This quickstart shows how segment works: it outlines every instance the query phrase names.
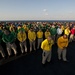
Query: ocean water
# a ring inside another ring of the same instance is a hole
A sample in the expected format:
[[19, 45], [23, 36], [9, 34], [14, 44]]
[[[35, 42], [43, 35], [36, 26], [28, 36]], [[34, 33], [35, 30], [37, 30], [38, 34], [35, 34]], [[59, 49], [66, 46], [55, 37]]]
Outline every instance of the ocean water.
[[75, 22], [75, 20], [3, 20], [5, 21], [0, 21], [1, 22]]

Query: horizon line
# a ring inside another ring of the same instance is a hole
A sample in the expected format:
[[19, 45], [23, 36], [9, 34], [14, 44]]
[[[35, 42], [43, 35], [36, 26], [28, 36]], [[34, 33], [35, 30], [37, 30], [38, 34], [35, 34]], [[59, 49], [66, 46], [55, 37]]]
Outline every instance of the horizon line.
[[0, 20], [0, 22], [3, 21], [75, 21], [75, 20], [58, 20], [60, 19], [56, 20], [40, 20], [34, 19], [36, 20]]

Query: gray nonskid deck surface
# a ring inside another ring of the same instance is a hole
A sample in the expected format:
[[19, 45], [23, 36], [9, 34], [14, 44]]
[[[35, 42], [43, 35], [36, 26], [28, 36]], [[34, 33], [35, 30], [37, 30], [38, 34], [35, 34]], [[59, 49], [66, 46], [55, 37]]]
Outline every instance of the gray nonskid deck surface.
[[14, 56], [8, 59], [6, 59], [2, 65], [1, 67], [0, 65], [0, 75], [33, 75], [31, 74], [36, 75], [75, 75], [75, 42], [71, 43], [70, 43], [68, 48], [67, 49], [67, 58], [69, 62], [68, 63], [61, 61], [58, 60], [57, 55], [57, 46], [55, 45], [53, 46], [52, 55], [52, 60], [50, 64], [46, 64], [46, 67], [44, 68], [41, 63], [42, 58], [41, 53], [42, 55], [42, 51], [40, 50], [36, 50], [38, 51], [27, 54], [21, 55], [16, 57]]

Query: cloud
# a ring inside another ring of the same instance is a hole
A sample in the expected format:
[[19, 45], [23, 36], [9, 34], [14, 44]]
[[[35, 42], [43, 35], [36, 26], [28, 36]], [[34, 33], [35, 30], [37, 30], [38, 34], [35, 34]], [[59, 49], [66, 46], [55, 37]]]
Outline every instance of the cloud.
[[44, 12], [48, 11], [46, 10], [48, 9], [43, 9]]
[[44, 15], [47, 16], [49, 15], [47, 9], [43, 9]]

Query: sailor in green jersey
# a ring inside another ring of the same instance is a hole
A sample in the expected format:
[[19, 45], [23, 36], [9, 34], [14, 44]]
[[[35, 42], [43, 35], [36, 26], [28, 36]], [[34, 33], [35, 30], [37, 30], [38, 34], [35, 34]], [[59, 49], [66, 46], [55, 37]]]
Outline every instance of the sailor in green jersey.
[[3, 42], [7, 43], [6, 44], [7, 51], [9, 56], [11, 56], [12, 52], [11, 54], [11, 48], [13, 50], [15, 55], [17, 54], [17, 52], [16, 48], [17, 48], [15, 44], [15, 35], [14, 35], [7, 30], [4, 30], [4, 33], [2, 37]]
[[28, 30], [29, 29], [34, 26], [32, 24], [28, 24], [27, 28], [28, 26]]
[[55, 43], [55, 39], [57, 32], [57, 31], [54, 25], [53, 24], [50, 30], [51, 35]]
[[46, 29], [47, 29], [45, 25], [43, 25], [42, 30], [45, 34]]
[[5, 58], [5, 53], [1, 44], [2, 40], [2, 36], [3, 34], [2, 30], [0, 30], [0, 52], [3, 58]]

